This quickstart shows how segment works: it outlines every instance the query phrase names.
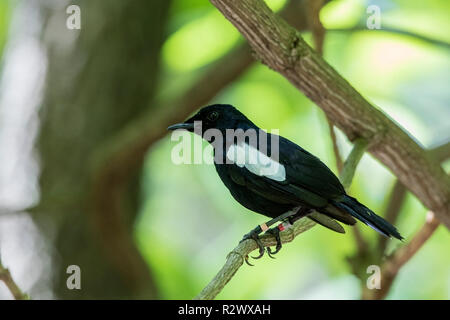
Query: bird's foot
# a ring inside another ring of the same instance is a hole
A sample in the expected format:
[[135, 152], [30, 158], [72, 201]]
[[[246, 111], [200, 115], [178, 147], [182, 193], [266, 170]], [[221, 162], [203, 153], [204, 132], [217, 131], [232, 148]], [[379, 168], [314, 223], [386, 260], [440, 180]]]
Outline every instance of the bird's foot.
[[269, 247], [267, 247], [267, 253], [270, 258], [275, 259], [275, 258], [273, 255], [277, 254], [281, 249], [282, 247], [280, 235], [280, 226], [282, 226], [282, 224], [279, 225], [279, 226], [268, 229], [265, 233], [270, 234], [274, 236], [276, 240], [276, 244], [275, 251], [271, 251], [273, 250]]
[[267, 252], [270, 258], [276, 259], [273, 255], [274, 255], [278, 253], [281, 250], [282, 246], [280, 234], [280, 232], [288, 229], [292, 227], [293, 224], [291, 223], [289, 218], [289, 220], [279, 224], [278, 226], [267, 230], [265, 233], [270, 234], [274, 236], [276, 240], [276, 244], [275, 251], [272, 251], [270, 247], [267, 247]]
[[[251, 239], [255, 241], [258, 247], [259, 251], [259, 255], [255, 257], [252, 256], [253, 259], [259, 259], [264, 255], [265, 249], [264, 251], [264, 246], [261, 241], [259, 237], [259, 235], [262, 231], [260, 226], [257, 226], [257, 227], [245, 235], [244, 235], [243, 239], [239, 242], [242, 242], [246, 240]], [[248, 265], [253, 266], [248, 260], [248, 254], [245, 258], [245, 261]]]
[[[279, 216], [281, 217], [275, 218], [268, 222], [260, 225], [255, 228], [244, 236], [240, 243], [246, 240], [251, 239], [255, 241], [258, 247], [259, 251], [259, 255], [255, 257], [252, 256], [253, 259], [259, 259], [263, 257], [265, 250], [264, 246], [261, 241], [259, 234], [264, 231], [265, 233], [272, 234], [275, 238], [277, 243], [276, 244], [275, 251], [272, 251], [270, 247], [267, 247], [267, 252], [270, 258], [274, 258], [273, 255], [277, 254], [280, 250], [282, 246], [280, 236], [280, 232], [292, 226], [292, 224], [287, 221], [278, 225], [277, 227], [269, 228], [274, 222], [279, 221], [286, 217]], [[245, 258], [245, 261], [248, 265], [253, 266], [248, 260], [249, 259], [248, 254]]]

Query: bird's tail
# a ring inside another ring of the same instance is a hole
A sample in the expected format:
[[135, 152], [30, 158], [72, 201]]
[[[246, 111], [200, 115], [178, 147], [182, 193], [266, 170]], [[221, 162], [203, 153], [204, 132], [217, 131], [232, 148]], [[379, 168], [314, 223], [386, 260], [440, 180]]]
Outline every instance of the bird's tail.
[[368, 208], [362, 204], [358, 202], [355, 198], [346, 195], [338, 201], [334, 201], [333, 205], [340, 209], [345, 211], [372, 228], [378, 232], [388, 237], [392, 236], [400, 240], [404, 239], [403, 238], [395, 227], [384, 219], [376, 214]]

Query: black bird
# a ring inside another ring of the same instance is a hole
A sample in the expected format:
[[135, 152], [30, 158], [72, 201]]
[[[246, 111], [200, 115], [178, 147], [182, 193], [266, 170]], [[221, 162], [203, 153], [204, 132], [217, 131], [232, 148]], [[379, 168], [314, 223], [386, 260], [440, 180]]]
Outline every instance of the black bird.
[[[270, 257], [281, 249], [280, 228], [276, 227], [269, 229], [268, 227], [278, 221], [287, 221], [291, 223], [305, 216], [326, 227], [340, 233], [346, 232], [337, 221], [354, 226], [356, 218], [385, 236], [403, 239], [395, 227], [352, 197], [348, 195], [339, 180], [329, 168], [315, 156], [289, 140], [283, 137], [264, 132], [233, 106], [222, 104], [217, 104], [202, 108], [198, 113], [184, 122], [170, 126], [169, 130], [183, 129], [200, 134], [214, 146], [214, 160], [216, 169], [221, 179], [232, 195], [239, 203], [250, 210], [273, 218], [265, 224], [261, 224], [244, 236], [243, 240], [251, 238], [257, 242], [260, 253], [257, 259], [264, 255], [264, 248], [259, 238], [259, 234], [264, 231], [272, 233], [278, 242], [274, 252], [267, 248]], [[278, 160], [273, 157], [274, 146], [270, 142], [272, 138], [278, 142]], [[209, 129], [214, 129], [222, 135], [222, 139], [210, 134], [206, 134]], [[256, 140], [251, 141], [251, 135], [245, 132], [257, 132]], [[230, 137], [230, 129], [240, 133]]]

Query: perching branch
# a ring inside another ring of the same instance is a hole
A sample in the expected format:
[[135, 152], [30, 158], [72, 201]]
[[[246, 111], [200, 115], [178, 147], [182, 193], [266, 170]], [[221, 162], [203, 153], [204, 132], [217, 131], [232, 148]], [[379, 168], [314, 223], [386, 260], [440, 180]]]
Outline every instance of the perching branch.
[[3, 281], [11, 293], [15, 300], [28, 300], [29, 296], [25, 293], [23, 293], [12, 277], [9, 270], [2, 265], [1, 260], [0, 263], [0, 281]]
[[290, 26], [282, 19], [273, 13], [262, 0], [210, 0], [235, 26], [246, 38], [261, 61], [285, 77], [315, 103], [324, 110], [333, 122], [338, 127], [352, 140], [361, 137], [370, 141], [369, 151], [392, 171], [404, 185], [408, 187], [446, 226], [450, 228], [450, 179], [436, 161], [427, 156], [425, 151], [400, 127], [376, 108], [363, 97], [304, 41], [299, 32]]
[[[225, 264], [215, 277], [211, 281], [200, 293], [195, 299], [198, 300], [209, 300], [214, 299], [231, 279], [237, 271], [243, 264], [244, 258], [254, 250], [258, 248], [255, 241], [250, 239], [240, 243], [234, 250], [229, 253]], [[347, 184], [350, 185], [361, 156], [361, 152], [364, 152], [367, 143], [361, 139], [355, 144], [353, 149], [345, 163], [344, 170], [346, 173]], [[293, 241], [298, 235], [308, 230], [316, 224], [309, 219], [302, 218], [294, 223], [292, 227], [280, 233], [282, 244]], [[261, 236], [262, 244], [267, 247], [276, 245], [276, 239], [271, 235], [265, 234]]]
[[[245, 257], [257, 248], [256, 242], [250, 239], [240, 243], [235, 249], [228, 254], [225, 264], [217, 274], [211, 281], [200, 293], [194, 300], [211, 300], [215, 298], [232, 278], [239, 268], [243, 265]], [[284, 244], [293, 241], [297, 236], [313, 227], [316, 223], [309, 219], [301, 219], [296, 221], [292, 227], [280, 233], [282, 243]], [[275, 238], [271, 235], [265, 234], [260, 237], [264, 247], [275, 246], [276, 242]]]

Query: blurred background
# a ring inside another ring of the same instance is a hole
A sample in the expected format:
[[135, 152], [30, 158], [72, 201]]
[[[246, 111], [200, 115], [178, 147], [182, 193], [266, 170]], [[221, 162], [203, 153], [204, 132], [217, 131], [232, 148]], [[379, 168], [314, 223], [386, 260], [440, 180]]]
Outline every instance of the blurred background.
[[[175, 165], [171, 160], [173, 143], [165, 129], [169, 125], [181, 121], [200, 107], [212, 103], [232, 103], [262, 128], [276, 128], [285, 136], [321, 158], [333, 171], [337, 171], [328, 125], [323, 112], [278, 74], [253, 61], [250, 50], [236, 29], [206, 0], [95, 0], [0, 0], [0, 258], [20, 287], [34, 299], [92, 299], [103, 298], [190, 299], [197, 295], [222, 266], [228, 253], [248, 231], [267, 219], [238, 205], [217, 176], [213, 165]], [[327, 2], [319, 14], [326, 31], [323, 57], [369, 100], [396, 121], [426, 148], [434, 148], [450, 141], [450, 59], [450, 2], [446, 0], [397, 0], [392, 1], [334, 0]], [[358, 279], [347, 259], [356, 253], [355, 239], [349, 227], [345, 236], [320, 227], [315, 227], [288, 244], [273, 261], [266, 256], [253, 267], [243, 266], [218, 297], [222, 299], [359, 299], [369, 273]], [[448, 230], [443, 225], [399, 273], [387, 299], [450, 299], [450, 263]], [[385, 214], [396, 179], [384, 166], [366, 153], [358, 168], [350, 193], [380, 215]], [[404, 200], [398, 203], [400, 213], [396, 225], [407, 240], [424, 224], [427, 209], [408, 192]], [[303, 0], [269, 0], [268, 4], [302, 32], [307, 42], [312, 43]], [[66, 8], [73, 3], [81, 8], [81, 29], [68, 29]], [[81, 269], [81, 290], [67, 290], [68, 265], [78, 265]], [[377, 5], [381, 10], [381, 30], [367, 30], [368, 5]], [[338, 144], [344, 158], [352, 146], [337, 129]], [[360, 231], [370, 244], [377, 243], [377, 233], [362, 225]], [[0, 281], [0, 299], [12, 298], [5, 285]], [[387, 243], [387, 255], [401, 245], [397, 240]], [[382, 255], [370, 264], [382, 264]], [[448, 171], [449, 161], [442, 163]]]

